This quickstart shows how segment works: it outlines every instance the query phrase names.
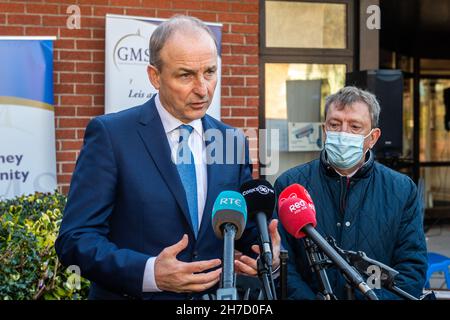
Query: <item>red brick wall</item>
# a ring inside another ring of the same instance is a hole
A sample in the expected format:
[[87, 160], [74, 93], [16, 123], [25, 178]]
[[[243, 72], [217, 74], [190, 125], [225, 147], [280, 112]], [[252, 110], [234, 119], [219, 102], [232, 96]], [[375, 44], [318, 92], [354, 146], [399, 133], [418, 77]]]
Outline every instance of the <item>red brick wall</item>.
[[[177, 13], [195, 16], [205, 21], [223, 23], [222, 52], [222, 120], [231, 125], [245, 129], [256, 129], [258, 125], [258, 107], [259, 103], [258, 84], [258, 29], [259, 15], [258, 0], [219, 1], [143, 0], [36, 0], [19, 1], [0, 1], [0, 35], [35, 36], [57, 36], [54, 46], [54, 92], [58, 184], [62, 192], [67, 192], [77, 156], [82, 145], [85, 126], [92, 117], [103, 114], [104, 110], [104, 73], [105, 13], [167, 18]], [[66, 27], [66, 21], [69, 16], [66, 12], [68, 7], [74, 4], [79, 5], [81, 12], [81, 30], [71, 30]], [[256, 154], [254, 147], [251, 154]], [[256, 164], [254, 173], [258, 172]]]

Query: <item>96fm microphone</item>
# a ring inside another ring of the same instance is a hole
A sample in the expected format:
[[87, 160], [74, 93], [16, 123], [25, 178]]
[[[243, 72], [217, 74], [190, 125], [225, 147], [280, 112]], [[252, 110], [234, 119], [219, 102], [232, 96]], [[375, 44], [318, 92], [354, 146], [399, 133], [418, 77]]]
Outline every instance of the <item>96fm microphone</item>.
[[272, 263], [273, 258], [271, 241], [269, 236], [268, 227], [268, 219], [272, 218], [275, 205], [275, 192], [272, 186], [268, 181], [261, 179], [255, 179], [243, 183], [240, 190], [246, 201], [249, 220], [253, 221], [256, 223], [259, 235], [260, 258], [258, 261], [258, 274], [262, 282], [267, 301], [276, 299], [276, 292], [272, 274]]

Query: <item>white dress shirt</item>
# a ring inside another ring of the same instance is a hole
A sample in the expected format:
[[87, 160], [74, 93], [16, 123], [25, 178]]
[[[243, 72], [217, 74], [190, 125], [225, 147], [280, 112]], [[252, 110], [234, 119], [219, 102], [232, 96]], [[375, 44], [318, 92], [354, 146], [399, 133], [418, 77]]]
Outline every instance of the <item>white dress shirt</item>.
[[[200, 119], [198, 119], [186, 124], [193, 127], [193, 131], [189, 137], [188, 144], [192, 152], [194, 159], [196, 172], [197, 188], [198, 214], [199, 229], [200, 228], [204, 209], [206, 201], [207, 187], [207, 166], [205, 161], [206, 149], [204, 141], [204, 135], [202, 123]], [[172, 115], [162, 106], [159, 97], [158, 93], [155, 98], [155, 102], [158, 113], [161, 119], [172, 154], [172, 158], [173, 160], [179, 145], [179, 138], [180, 134], [178, 127], [184, 123], [179, 120]], [[154, 266], [156, 257], [152, 257], [148, 259], [145, 267], [143, 283], [143, 292], [157, 292], [161, 291], [156, 284], [154, 270]], [[182, 240], [181, 239], [173, 239], [177, 241]]]

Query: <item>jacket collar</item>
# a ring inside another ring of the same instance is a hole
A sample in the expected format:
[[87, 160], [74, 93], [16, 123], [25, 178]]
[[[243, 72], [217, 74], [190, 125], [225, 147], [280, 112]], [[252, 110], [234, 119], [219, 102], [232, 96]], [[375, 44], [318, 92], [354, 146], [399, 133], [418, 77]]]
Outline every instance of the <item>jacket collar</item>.
[[[352, 177], [352, 179], [363, 179], [369, 177], [373, 169], [374, 163], [374, 155], [371, 149], [366, 154], [365, 162]], [[321, 169], [327, 176], [332, 177], [340, 177], [340, 176], [331, 165], [327, 159], [327, 155], [325, 149], [321, 151], [320, 158], [320, 165]]]

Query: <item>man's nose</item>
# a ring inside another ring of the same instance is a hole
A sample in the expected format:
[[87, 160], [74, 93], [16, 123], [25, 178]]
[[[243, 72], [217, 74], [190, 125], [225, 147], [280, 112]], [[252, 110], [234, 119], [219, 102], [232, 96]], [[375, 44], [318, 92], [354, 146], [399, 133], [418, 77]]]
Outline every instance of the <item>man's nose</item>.
[[203, 76], [199, 76], [196, 80], [194, 86], [194, 90], [193, 88], [194, 93], [201, 97], [203, 97], [207, 95], [207, 83]]
[[351, 133], [349, 124], [345, 122], [342, 125], [341, 132]]

